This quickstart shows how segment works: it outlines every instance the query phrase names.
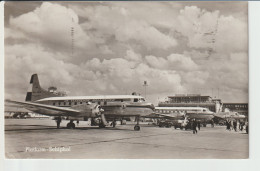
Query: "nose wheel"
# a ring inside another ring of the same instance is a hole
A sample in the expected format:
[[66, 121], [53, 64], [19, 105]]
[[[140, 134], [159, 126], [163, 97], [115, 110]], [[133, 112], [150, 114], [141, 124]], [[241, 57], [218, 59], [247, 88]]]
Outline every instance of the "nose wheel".
[[140, 131], [140, 126], [139, 125], [135, 125], [134, 130], [136, 131]]
[[112, 123], [113, 128], [115, 128], [116, 124], [116, 122], [114, 120]]
[[70, 129], [75, 129], [75, 123], [74, 125], [73, 120], [72, 120], [67, 124], [67, 128]]
[[139, 116], [136, 117], [137, 123], [134, 127], [135, 132], [136, 131], [140, 131], [139, 120]]

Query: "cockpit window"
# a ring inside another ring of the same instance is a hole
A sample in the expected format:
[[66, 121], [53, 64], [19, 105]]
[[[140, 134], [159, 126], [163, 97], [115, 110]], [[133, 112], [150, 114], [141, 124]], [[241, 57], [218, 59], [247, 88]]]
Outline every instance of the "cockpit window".
[[134, 102], [138, 102], [138, 99], [136, 98], [135, 97]]
[[140, 102], [144, 102], [146, 100], [144, 98], [140, 98], [139, 101]]

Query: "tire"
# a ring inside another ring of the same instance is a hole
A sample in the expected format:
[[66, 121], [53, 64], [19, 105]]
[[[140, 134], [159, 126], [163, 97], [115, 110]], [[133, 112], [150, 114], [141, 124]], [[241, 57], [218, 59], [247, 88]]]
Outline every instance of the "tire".
[[135, 125], [134, 130], [136, 131], [140, 131], [140, 126], [139, 125]]
[[101, 124], [100, 123], [99, 128], [105, 128], [105, 125]]
[[67, 126], [68, 129], [71, 129], [71, 123], [68, 123]]
[[116, 124], [117, 123], [113, 122], [112, 123], [113, 128], [115, 128]]

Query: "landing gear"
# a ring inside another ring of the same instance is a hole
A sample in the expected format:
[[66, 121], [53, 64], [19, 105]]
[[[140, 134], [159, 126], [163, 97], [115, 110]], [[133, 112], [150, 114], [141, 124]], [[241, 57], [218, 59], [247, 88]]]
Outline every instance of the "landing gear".
[[139, 131], [140, 130], [140, 126], [139, 125], [135, 125], [134, 128], [135, 131]]
[[73, 120], [69, 120], [71, 121], [67, 124], [67, 128], [70, 129], [75, 129], [75, 123], [74, 125]]
[[134, 128], [135, 131], [139, 131], [140, 130], [139, 121], [139, 116], [136, 117], [137, 123]]
[[99, 126], [99, 128], [105, 128], [107, 126], [102, 123], [100, 123]]
[[116, 124], [116, 123], [115, 119], [112, 123], [113, 128], [115, 128]]

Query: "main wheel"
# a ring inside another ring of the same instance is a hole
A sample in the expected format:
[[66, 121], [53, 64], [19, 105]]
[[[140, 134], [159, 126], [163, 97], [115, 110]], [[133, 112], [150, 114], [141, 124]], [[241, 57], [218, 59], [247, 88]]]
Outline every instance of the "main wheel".
[[99, 128], [105, 128], [105, 125], [103, 124], [99, 124]]
[[135, 125], [134, 129], [135, 131], [139, 131], [140, 130], [140, 126], [139, 125]]
[[113, 129], [116, 125], [116, 122], [112, 122]]
[[70, 129], [71, 129], [72, 126], [70, 122], [67, 124], [67, 128]]

